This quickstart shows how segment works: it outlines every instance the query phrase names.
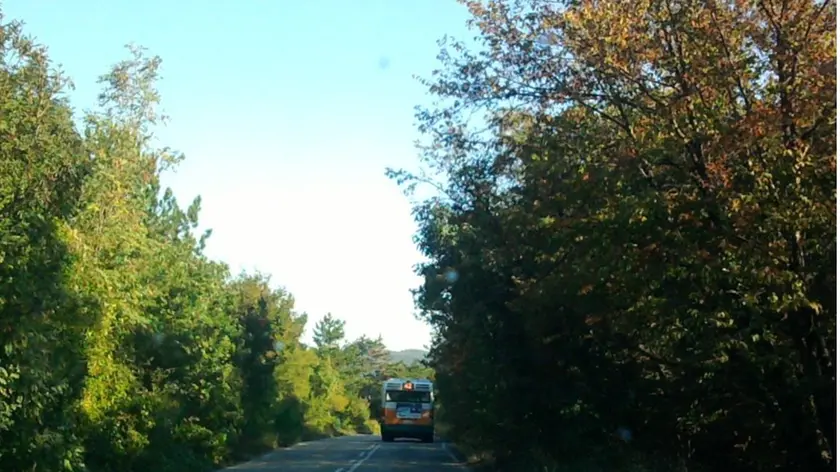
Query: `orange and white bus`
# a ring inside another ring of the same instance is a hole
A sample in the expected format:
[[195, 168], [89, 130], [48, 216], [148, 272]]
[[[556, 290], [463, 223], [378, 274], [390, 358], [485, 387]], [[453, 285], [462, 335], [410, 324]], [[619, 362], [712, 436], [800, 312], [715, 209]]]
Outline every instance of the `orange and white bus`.
[[397, 438], [413, 438], [428, 442], [434, 442], [434, 404], [433, 383], [427, 379], [413, 379], [391, 378], [383, 382], [382, 401], [382, 412], [380, 420], [381, 437], [382, 441], [389, 442]]

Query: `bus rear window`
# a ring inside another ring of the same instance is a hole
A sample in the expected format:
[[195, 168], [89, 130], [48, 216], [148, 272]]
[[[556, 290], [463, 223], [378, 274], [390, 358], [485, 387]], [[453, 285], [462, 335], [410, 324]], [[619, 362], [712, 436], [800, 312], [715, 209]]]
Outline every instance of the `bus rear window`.
[[385, 401], [391, 402], [410, 403], [431, 403], [431, 392], [403, 391], [396, 391], [392, 390], [390, 391], [386, 391], [386, 396]]

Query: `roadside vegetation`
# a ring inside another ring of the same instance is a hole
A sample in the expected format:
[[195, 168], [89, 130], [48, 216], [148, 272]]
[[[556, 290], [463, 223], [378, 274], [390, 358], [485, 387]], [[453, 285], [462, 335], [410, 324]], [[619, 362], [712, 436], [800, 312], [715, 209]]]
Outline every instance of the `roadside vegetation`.
[[429, 260], [418, 269], [426, 282], [416, 291], [417, 303], [436, 334], [431, 354], [448, 434], [466, 450], [490, 459], [503, 471], [683, 471], [831, 471], [836, 463], [836, 131], [836, 2], [807, 0], [707, 1], [672, 0], [467, 1], [476, 44], [443, 39], [439, 68], [423, 81], [438, 103], [417, 113], [425, 137], [420, 168], [388, 171], [408, 192], [422, 185], [434, 193], [414, 196], [419, 245]]
[[[373, 419], [383, 377], [405, 375], [428, 376], [428, 368], [391, 361], [381, 339], [345, 340], [344, 322], [328, 314], [316, 322], [314, 346], [300, 342], [308, 317], [295, 311], [293, 296], [260, 274], [231, 274], [225, 265], [203, 255], [208, 233], [197, 234], [200, 199], [181, 206], [170, 190], [161, 188], [160, 176], [184, 158], [168, 148], [154, 146], [153, 128], [161, 122], [155, 85], [160, 60], [136, 48], [101, 79], [101, 100], [96, 110], [75, 118], [67, 100], [69, 81], [51, 66], [45, 49], [26, 37], [19, 23], [0, 18], [0, 471], [176, 472], [207, 471], [271, 448], [317, 437], [377, 431]], [[261, 221], [253, 221], [255, 231], [261, 231]]]
[[70, 84], [17, 23], [0, 17], [0, 470], [40, 472], [203, 472], [305, 439], [375, 431], [380, 380], [392, 376], [436, 377], [441, 431], [486, 466], [505, 471], [830, 471], [836, 465], [836, 2], [828, 0], [569, 0], [462, 0], [472, 15], [476, 44], [442, 40], [441, 67], [423, 81], [438, 103], [418, 111], [419, 129], [425, 136], [419, 169], [388, 170], [408, 193], [421, 185], [434, 194], [414, 194], [419, 246], [428, 260], [417, 269], [426, 278], [415, 299], [435, 336], [427, 366], [394, 361], [380, 339], [346, 339], [343, 321], [329, 314], [316, 321], [312, 346], [300, 341], [309, 317], [295, 310], [293, 296], [260, 273], [235, 274], [203, 252], [210, 232], [199, 232], [200, 198], [185, 205], [159, 182], [185, 156], [157, 143], [153, 132], [162, 122], [155, 85], [161, 60], [131, 46], [126, 59], [102, 75], [100, 104], [90, 112], [74, 113], [67, 99]]

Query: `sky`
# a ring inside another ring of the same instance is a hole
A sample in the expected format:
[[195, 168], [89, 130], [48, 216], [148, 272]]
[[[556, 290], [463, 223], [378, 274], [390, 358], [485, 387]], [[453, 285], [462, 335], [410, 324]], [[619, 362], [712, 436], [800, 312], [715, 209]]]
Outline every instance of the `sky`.
[[414, 106], [432, 100], [412, 75], [427, 76], [437, 65], [437, 40], [446, 34], [461, 39], [473, 35], [466, 28], [467, 10], [454, 0], [143, 0], [1, 0], [5, 17], [25, 21], [25, 31], [49, 48], [49, 55], [76, 84], [70, 100], [78, 112], [94, 106], [99, 89], [95, 79], [128, 55], [125, 44], [137, 43], [163, 59], [159, 90], [169, 123], [157, 133], [161, 143], [185, 153], [186, 159], [175, 172], [163, 177], [185, 207], [198, 194], [202, 199], [201, 225], [213, 229], [206, 254], [230, 264], [232, 271], [260, 270], [294, 295], [297, 310], [309, 314], [308, 342], [315, 320], [328, 312], [346, 321], [347, 338], [381, 335], [389, 349], [421, 348], [430, 342], [430, 329], [415, 317], [410, 289], [422, 283], [411, 267], [423, 259], [411, 239], [416, 229], [409, 202], [394, 182], [384, 176], [385, 166], [416, 168]]

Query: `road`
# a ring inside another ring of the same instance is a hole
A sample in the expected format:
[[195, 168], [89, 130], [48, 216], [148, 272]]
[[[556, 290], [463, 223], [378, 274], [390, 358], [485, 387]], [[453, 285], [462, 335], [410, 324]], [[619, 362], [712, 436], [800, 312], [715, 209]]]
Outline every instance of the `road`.
[[379, 436], [361, 435], [335, 438], [298, 444], [289, 448], [276, 450], [250, 462], [224, 469], [226, 471], [249, 472], [427, 472], [467, 471], [466, 467], [459, 462], [446, 443], [438, 442], [430, 444], [406, 440], [399, 440], [389, 443], [381, 442]]

